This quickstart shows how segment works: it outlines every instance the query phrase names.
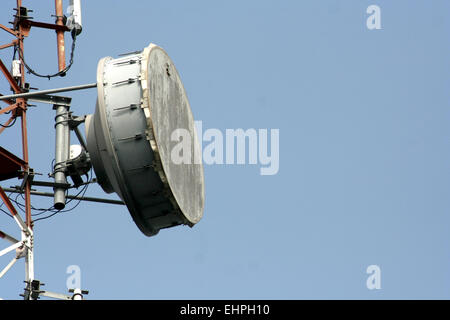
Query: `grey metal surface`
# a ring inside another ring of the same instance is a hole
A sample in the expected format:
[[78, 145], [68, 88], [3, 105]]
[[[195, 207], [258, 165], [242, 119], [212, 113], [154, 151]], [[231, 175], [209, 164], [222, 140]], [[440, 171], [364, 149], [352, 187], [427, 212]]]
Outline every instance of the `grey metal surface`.
[[28, 98], [28, 101], [32, 101], [37, 102], [51, 104], [56, 105], [54, 104], [61, 105], [70, 106], [71, 104], [71, 98], [69, 97], [65, 97], [50, 95], [32, 95], [34, 96]]
[[[69, 107], [64, 105], [55, 105], [56, 112], [55, 123], [55, 156], [54, 177], [55, 183], [62, 184], [67, 184], [65, 172], [65, 163], [69, 156], [70, 135], [68, 121], [69, 111]], [[66, 201], [66, 188], [56, 187], [54, 189], [54, 207], [59, 210], [61, 210], [65, 207]]]
[[71, 91], [82, 90], [96, 87], [98, 83], [91, 83], [93, 84], [88, 84], [73, 86], [61, 88], [44, 90], [21, 93], [17, 94], [0, 96], [0, 100], [6, 100], [18, 98], [25, 98], [36, 97], [53, 93], [66, 92]]
[[[66, 195], [66, 199], [71, 199], [84, 201], [102, 203], [119, 205], [123, 205], [126, 204], [122, 201], [118, 200], [100, 198], [92, 197], [80, 196]], [[30, 194], [38, 196], [49, 197], [54, 197], [54, 193], [47, 192], [31, 191], [30, 190]], [[17, 193], [24, 193], [24, 192], [14, 188], [4, 188], [2, 189], [6, 192]]]
[[192, 226], [200, 220], [203, 214], [204, 192], [203, 168], [201, 164], [175, 164], [171, 161], [170, 152], [175, 143], [170, 140], [172, 132], [176, 129], [183, 128], [191, 133], [191, 145], [197, 153], [200, 150], [190, 107], [180, 78], [170, 59], [162, 49], [154, 45], [150, 45], [141, 52], [114, 59], [107, 57], [100, 60], [97, 71], [98, 96], [95, 114], [87, 116], [86, 125], [87, 146], [98, 181], [106, 193], [116, 192], [126, 204], [136, 224], [145, 235], [150, 236], [157, 234], [160, 229], [167, 228], [182, 224]]
[[[177, 70], [169, 57], [163, 49], [155, 46], [148, 50], [148, 78], [150, 114], [154, 134], [159, 155], [166, 178], [178, 205], [190, 223], [196, 224], [202, 217], [204, 201], [204, 186], [203, 167], [201, 163], [194, 163], [201, 159], [201, 153], [193, 117], [187, 96]], [[190, 133], [190, 156], [187, 163], [176, 164], [171, 158], [171, 153], [178, 141], [172, 141], [172, 133], [178, 129], [184, 129]]]

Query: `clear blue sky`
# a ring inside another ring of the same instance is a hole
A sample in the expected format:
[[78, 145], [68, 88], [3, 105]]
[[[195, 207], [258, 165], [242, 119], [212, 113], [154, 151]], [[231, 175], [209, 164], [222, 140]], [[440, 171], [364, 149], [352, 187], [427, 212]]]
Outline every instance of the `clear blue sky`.
[[[257, 165], [205, 165], [206, 203], [203, 220], [192, 229], [181, 227], [161, 231], [156, 237], [148, 238], [141, 234], [124, 207], [83, 203], [75, 211], [37, 222], [35, 228], [35, 258], [36, 278], [44, 282], [48, 291], [66, 292], [66, 267], [79, 264], [82, 274], [82, 287], [90, 291], [90, 299], [309, 299], [450, 298], [450, 171], [450, 118], [449, 1], [328, 0], [288, 1], [104, 1], [83, 1], [83, 32], [78, 38], [74, 65], [67, 77], [50, 81], [27, 75], [32, 86], [42, 89], [95, 82], [97, 62], [100, 58], [142, 49], [152, 42], [165, 48], [177, 67], [187, 91], [195, 119], [203, 121], [204, 129], [265, 128], [280, 129], [280, 170], [276, 176], [261, 176]], [[29, 111], [29, 122], [31, 167], [46, 175], [50, 170], [54, 144], [52, 106], [39, 104]], [[28, 63], [40, 72], [54, 72], [56, 67], [55, 32], [33, 29], [25, 44]], [[23, 289], [24, 265], [22, 261], [0, 281], [0, 297], [14, 300]], [[79, 115], [92, 113], [95, 105], [96, 90], [72, 93], [74, 112]], [[24, 1], [38, 21], [53, 21], [53, 1]], [[373, 3], [381, 7], [381, 30], [368, 30], [366, 8]], [[374, 264], [381, 267], [381, 290], [368, 290], [366, 268]], [[0, 138], [0, 145], [20, 155], [19, 140], [14, 129], [8, 129]], [[1, 1], [0, 23], [11, 22], [15, 1]], [[19, 237], [14, 221], [0, 213], [0, 229]], [[36, 207], [50, 207], [50, 199], [32, 199]], [[87, 190], [90, 196], [105, 196], [97, 185]], [[2, 50], [0, 57], [8, 65], [13, 51]], [[4, 81], [0, 83], [0, 92], [7, 95], [9, 88]], [[3, 44], [11, 38], [3, 31], [0, 39]], [[0, 259], [1, 267], [11, 259], [9, 255]], [[0, 184], [7, 187], [19, 182], [12, 180]]]

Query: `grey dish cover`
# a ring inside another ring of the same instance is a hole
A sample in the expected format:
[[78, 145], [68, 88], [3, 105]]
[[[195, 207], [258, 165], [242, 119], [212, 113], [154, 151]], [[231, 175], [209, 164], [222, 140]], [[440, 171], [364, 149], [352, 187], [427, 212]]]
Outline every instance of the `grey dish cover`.
[[[106, 193], [116, 192], [126, 204], [135, 223], [146, 236], [156, 235], [160, 229], [167, 228], [183, 224], [193, 226], [202, 218], [204, 206], [204, 182], [203, 167], [201, 163], [201, 150], [192, 114], [185, 90], [175, 66], [164, 50], [151, 43], [143, 52], [130, 54], [116, 59], [105, 57], [99, 61], [97, 71], [97, 85], [98, 95], [95, 113], [87, 116], [86, 125], [87, 147], [98, 182]], [[180, 142], [184, 143], [183, 151], [190, 155], [190, 161], [173, 161], [172, 153], [176, 145], [180, 146]], [[185, 133], [189, 133], [189, 140], [176, 134], [180, 129]]]

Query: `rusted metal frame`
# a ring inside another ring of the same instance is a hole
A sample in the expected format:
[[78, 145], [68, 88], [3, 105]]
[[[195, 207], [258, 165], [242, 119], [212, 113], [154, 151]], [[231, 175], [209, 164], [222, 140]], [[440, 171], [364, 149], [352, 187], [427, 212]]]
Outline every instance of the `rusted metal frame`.
[[29, 230], [25, 223], [24, 223], [22, 219], [12, 204], [10, 200], [4, 191], [2, 187], [0, 187], [0, 197], [3, 201], [6, 206], [11, 213], [13, 217], [23, 231], [27, 231]]
[[[21, 119], [22, 119], [21, 125], [22, 133], [23, 155], [23, 159], [25, 163], [24, 167], [24, 171], [28, 171], [29, 167], [28, 150], [27, 129], [26, 118], [26, 110], [23, 110]], [[26, 224], [30, 229], [32, 228], [31, 205], [30, 196], [31, 198], [31, 186], [31, 185], [28, 179], [25, 183], [24, 193], [25, 199]]]
[[[22, 164], [23, 170], [26, 173], [29, 169], [29, 165], [28, 142], [27, 124], [26, 113], [26, 103], [25, 99], [17, 99], [19, 104], [20, 105], [25, 106], [20, 111], [21, 122], [22, 142], [22, 147], [23, 159], [24, 163]], [[30, 193], [31, 189], [31, 185], [27, 179], [24, 186], [25, 214], [25, 219], [27, 227], [31, 229], [32, 228], [31, 205]]]
[[3, 201], [6, 206], [11, 213], [14, 219], [19, 226], [22, 230], [23, 232], [30, 233], [32, 232], [30, 228], [26, 225], [12, 204], [10, 200], [4, 191], [2, 187], [0, 187], [0, 197]]
[[23, 91], [21, 89], [19, 86], [16, 81], [11, 74], [8, 69], [3, 63], [1, 59], [0, 60], [0, 69], [3, 73], [5, 77], [13, 89], [15, 93], [19, 93]]
[[3, 109], [0, 109], [0, 115], [4, 113], [8, 112], [15, 109], [16, 108], [20, 106], [18, 105], [20, 104], [16, 103], [11, 105], [10, 106]]
[[12, 204], [8, 197], [1, 186], [0, 187], [0, 197], [3, 201], [7, 208], [13, 216], [18, 215], [18, 214], [15, 208]]
[[23, 160], [19, 158], [7, 150], [1, 147], [0, 148], [0, 155], [2, 158], [6, 158], [9, 161], [15, 164], [20, 167], [23, 167], [24, 164]]
[[17, 243], [18, 242], [20, 241], [11, 236], [5, 233], [0, 230], [0, 238], [5, 240], [13, 244]]
[[17, 36], [17, 32], [12, 29], [11, 29], [7, 27], [2, 24], [0, 24], [0, 28], [9, 33], [15, 36]]
[[0, 135], [7, 127], [16, 117], [13, 114], [9, 119], [4, 125], [0, 127]]
[[[22, 107], [20, 110], [21, 122], [23, 156], [25, 164], [23, 167], [26, 173], [29, 169], [27, 130], [27, 123], [26, 118], [27, 104], [25, 99], [15, 99]], [[26, 233], [23, 230], [22, 238], [24, 238], [24, 233], [33, 234], [32, 233], [31, 204], [30, 197], [31, 186], [29, 180], [27, 179], [24, 186], [25, 210], [25, 215]], [[29, 29], [19, 24], [18, 27], [18, 31], [19, 49], [22, 54], [20, 58], [21, 62], [21, 79], [20, 84], [23, 89], [25, 85], [25, 70], [23, 58], [24, 49], [23, 40], [24, 42], [24, 37], [28, 35]], [[31, 242], [25, 253], [25, 280], [31, 282], [34, 278], [34, 262], [33, 246]], [[20, 10], [22, 4], [22, 0], [16, 0], [17, 6], [17, 10]], [[30, 240], [27, 235], [28, 242]]]
[[[1, 100], [4, 102], [10, 105], [15, 103], [13, 100], [9, 99], [4, 99], [6, 100]], [[0, 96], [3, 96], [1, 93]]]
[[49, 29], [53, 29], [51, 30], [66, 32], [71, 30], [66, 26], [63, 24], [53, 24], [41, 22], [39, 22], [25, 19], [21, 21], [21, 25], [26, 28], [35, 27]]
[[[21, 120], [22, 144], [23, 159], [24, 163], [22, 166], [24, 171], [27, 172], [29, 168], [28, 141], [27, 137], [28, 135], [27, 130], [26, 107], [21, 110], [20, 114]], [[25, 183], [24, 193], [25, 203], [26, 225], [31, 229], [32, 225], [31, 208], [30, 196], [31, 186], [28, 180]], [[24, 99], [17, 99], [19, 104], [26, 106], [25, 103], [26, 103]]]
[[[23, 171], [27, 172], [29, 168], [28, 140], [27, 135], [27, 118], [26, 120], [27, 103], [25, 99], [18, 98], [16, 101], [22, 109], [15, 109], [19, 111], [16, 115], [21, 117], [22, 148], [23, 158], [24, 164], [22, 164]], [[19, 49], [22, 55], [20, 55], [21, 65], [21, 78], [20, 84], [23, 88], [25, 84], [25, 70], [23, 58], [24, 46], [24, 38], [29, 28], [20, 24], [19, 23], [17, 36]], [[26, 181], [24, 190], [25, 206], [25, 222], [27, 227], [31, 230], [32, 226], [30, 193], [31, 189], [30, 181]], [[16, 0], [16, 1], [18, 11], [22, 5], [22, 0]]]
[[16, 39], [11, 42], [11, 43], [3, 45], [0, 46], [0, 50], [11, 47], [15, 45], [17, 45], [18, 41], [17, 39]]
[[[60, 31], [58, 30], [56, 31], [57, 35], [57, 44], [58, 62], [58, 66], [59, 70], [57, 71], [61, 71], [66, 68], [65, 59], [65, 48], [64, 31]], [[55, 13], [57, 18], [56, 23], [56, 24], [60, 26], [64, 26], [63, 19], [64, 14], [63, 11], [63, 7], [62, 0], [55, 0]]]

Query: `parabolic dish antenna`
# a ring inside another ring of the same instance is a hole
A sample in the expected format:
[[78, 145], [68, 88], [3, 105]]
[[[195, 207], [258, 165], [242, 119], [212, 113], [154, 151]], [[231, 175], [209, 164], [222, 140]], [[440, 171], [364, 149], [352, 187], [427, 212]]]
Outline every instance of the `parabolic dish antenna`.
[[[165, 51], [152, 43], [141, 52], [129, 54], [116, 59], [105, 57], [99, 61], [97, 71], [97, 87], [98, 95], [95, 113], [86, 117], [87, 148], [99, 183], [106, 193], [116, 192], [127, 206], [134, 221], [141, 231], [148, 236], [156, 235], [162, 229], [184, 224], [192, 226], [202, 218], [204, 206], [204, 179], [200, 148], [193, 117], [185, 90], [175, 66]], [[190, 155], [190, 160], [180, 163], [172, 159], [173, 147], [181, 142], [188, 148], [182, 150]], [[181, 138], [173, 133], [180, 129], [190, 134], [187, 141], [185, 135]]]

